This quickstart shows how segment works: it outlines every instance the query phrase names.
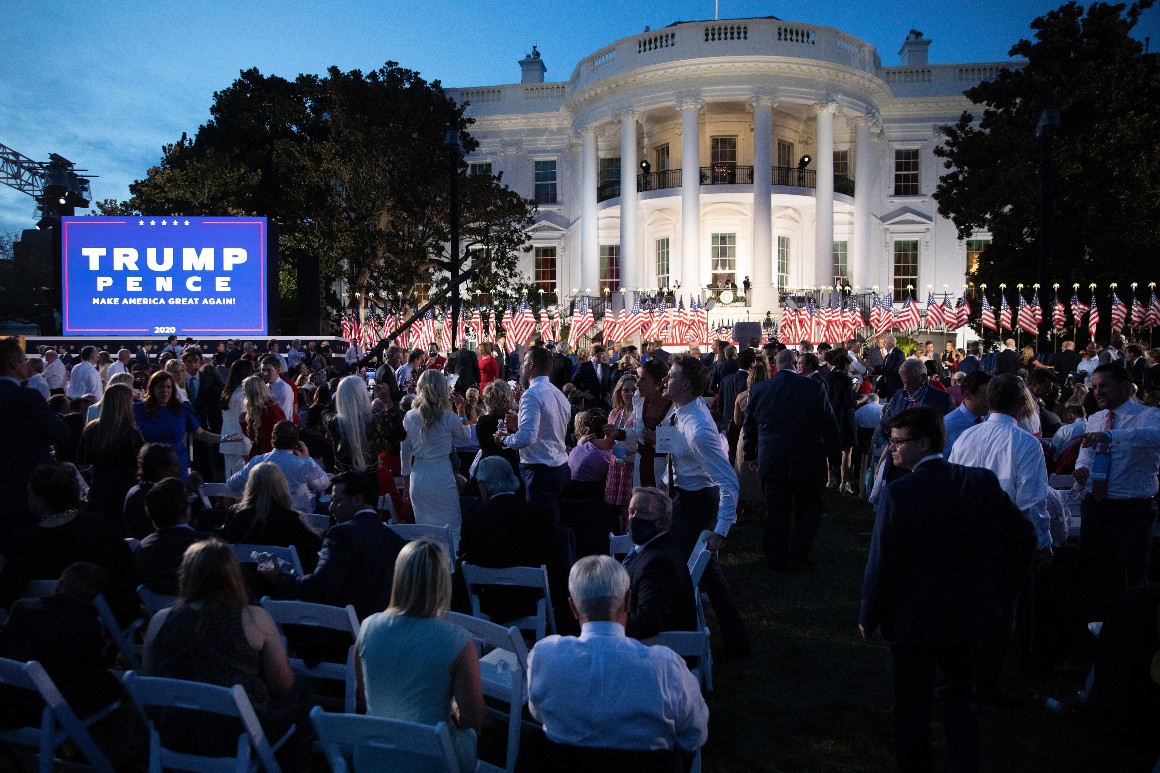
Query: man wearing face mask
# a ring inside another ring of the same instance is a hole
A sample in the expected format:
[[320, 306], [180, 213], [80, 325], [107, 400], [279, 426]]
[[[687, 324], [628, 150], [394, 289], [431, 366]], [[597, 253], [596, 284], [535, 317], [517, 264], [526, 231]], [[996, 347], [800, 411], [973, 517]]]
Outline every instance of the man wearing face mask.
[[665, 493], [655, 488], [638, 487], [634, 489], [628, 508], [628, 531], [635, 546], [622, 562], [630, 576], [631, 602], [626, 629], [627, 636], [641, 640], [654, 636], [663, 631], [695, 630], [697, 622], [694, 591], [686, 562], [669, 530], [672, 524], [672, 501]]

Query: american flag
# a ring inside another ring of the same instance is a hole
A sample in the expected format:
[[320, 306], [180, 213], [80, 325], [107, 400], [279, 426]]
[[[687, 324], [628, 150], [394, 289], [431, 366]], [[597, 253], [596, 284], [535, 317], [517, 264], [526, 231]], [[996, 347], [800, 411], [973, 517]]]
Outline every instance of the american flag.
[[946, 328], [948, 332], [956, 330], [960, 328], [959, 319], [960, 313], [959, 309], [965, 299], [960, 298], [957, 306], [951, 302], [944, 295], [945, 321]]
[[688, 318], [684, 303], [684, 297], [680, 295], [676, 308], [670, 308], [671, 321], [669, 327], [669, 335], [665, 340], [667, 344], [678, 345], [683, 345], [687, 343], [686, 337], [688, 324]]
[[895, 315], [891, 293], [887, 292], [876, 299], [877, 307], [879, 314], [877, 323], [871, 322], [875, 330], [875, 334], [880, 336], [885, 334], [895, 327]]
[[664, 340], [667, 318], [667, 298], [663, 296], [655, 307], [650, 304], [651, 318], [646, 337], [650, 340]]
[[1112, 334], [1119, 334], [1123, 329], [1128, 315], [1128, 311], [1126, 306], [1113, 289], [1110, 294], [1111, 306]]
[[541, 306], [539, 313], [539, 327], [541, 336], [545, 342], [556, 341], [552, 335], [552, 331], [549, 313], [546, 307]]
[[1150, 303], [1148, 309], [1146, 326], [1150, 328], [1160, 327], [1160, 302], [1154, 290], [1152, 289]]
[[1133, 298], [1131, 314], [1131, 323], [1134, 328], [1142, 327], [1146, 322], [1148, 313], [1146, 308], [1140, 300], [1138, 296], [1133, 291]]
[[1090, 306], [1082, 302], [1079, 298], [1077, 292], [1074, 292], [1070, 302], [1071, 304], [1072, 316], [1074, 324], [1077, 328], [1082, 322], [1083, 316], [1090, 310]]
[[1066, 326], [1067, 316], [1065, 307], [1057, 292], [1055, 296], [1053, 307], [1052, 324], [1054, 330], [1058, 332], [1063, 332]]
[[451, 352], [452, 324], [450, 309], [444, 309], [439, 338], [441, 351]]
[[1100, 317], [1097, 300], [1093, 289], [1089, 308], [1088, 323], [1089, 333], [1092, 339], [1095, 339]]
[[790, 308], [787, 303], [783, 308], [778, 330], [778, 337], [781, 343], [788, 345], [798, 343], [800, 339], [797, 328], [797, 317], [796, 310]]
[[1001, 290], [1001, 298], [999, 318], [999, 326], [1000, 330], [1006, 329], [1013, 330], [1012, 321], [1012, 311], [1009, 305], [1004, 291]]
[[562, 328], [561, 308], [558, 305], [552, 308], [552, 340], [559, 342]]
[[912, 331], [918, 328], [921, 320], [919, 308], [915, 302], [912, 294], [909, 293], [902, 310], [898, 313], [898, 325], [901, 330], [906, 331]]
[[1037, 328], [1041, 326], [1044, 320], [1043, 309], [1040, 300], [1038, 290], [1034, 290], [1030, 305]]
[[847, 318], [849, 337], [853, 337], [856, 331], [866, 328], [867, 326], [866, 322], [862, 315], [857, 301], [852, 297], [847, 299], [847, 309], [845, 313]]
[[569, 347], [574, 348], [587, 332], [588, 333], [595, 325], [595, 319], [590, 304], [590, 299], [585, 295], [578, 303], [573, 316], [573, 324], [569, 334]]
[[932, 292], [928, 291], [927, 307], [926, 314], [926, 327], [928, 330], [940, 326], [946, 326], [946, 310], [944, 302], [936, 302]]
[[487, 328], [487, 340], [495, 343], [498, 339], [498, 323], [497, 316], [498, 312], [493, 308], [486, 311], [481, 311], [481, 326], [482, 328], [483, 315], [488, 313]]
[[1019, 328], [1030, 335], [1037, 335], [1034, 313], [1024, 298], [1021, 293], [1018, 294], [1019, 300], [1018, 311], [1016, 317], [1016, 322]]
[[620, 340], [621, 321], [618, 316], [615, 310], [607, 310], [602, 322], [602, 336], [605, 346], [614, 341]]
[[348, 314], [344, 313], [341, 318], [340, 323], [343, 339], [352, 344], [357, 340], [358, 334], [354, 331], [357, 324], [353, 318]]
[[526, 345], [530, 342], [535, 332], [536, 319], [525, 296], [519, 305], [518, 311], [511, 323], [511, 332], [517, 344]]
[[428, 309], [421, 320], [415, 322], [416, 334], [415, 348], [425, 349], [436, 340], [436, 326], [434, 316], [432, 309]]
[[956, 320], [955, 318], [956, 329], [968, 326], [971, 310], [969, 300], [963, 295], [960, 299], [956, 312]]
[[[504, 310], [503, 315], [498, 321], [499, 326], [504, 330], [504, 344], [505, 350], [509, 353], [515, 351], [518, 343], [513, 333], [513, 328], [515, 324], [515, 320], [511, 304], [509, 302]], [[499, 310], [497, 309], [497, 318], [499, 315]]]
[[843, 342], [845, 338], [845, 319], [836, 292], [830, 292], [829, 297], [829, 302], [825, 318], [825, 337], [827, 341], [836, 344]]
[[472, 328], [475, 332], [477, 344], [485, 340], [485, 323], [481, 309], [477, 305], [472, 314], [471, 321]]
[[622, 318], [622, 334], [626, 340], [640, 334], [644, 323], [644, 318], [640, 296], [637, 294], [634, 300], [634, 305], [631, 311], [626, 318]]
[[997, 331], [997, 327], [995, 314], [993, 308], [984, 294], [981, 298], [981, 310], [980, 323], [983, 327], [992, 331]]

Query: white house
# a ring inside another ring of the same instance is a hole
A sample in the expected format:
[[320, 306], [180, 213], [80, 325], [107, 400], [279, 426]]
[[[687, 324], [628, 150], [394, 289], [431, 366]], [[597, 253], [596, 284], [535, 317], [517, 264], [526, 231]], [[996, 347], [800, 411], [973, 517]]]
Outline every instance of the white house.
[[[716, 297], [723, 288], [751, 286], [746, 312], [755, 320], [778, 308], [779, 291], [845, 284], [866, 291], [876, 285], [904, 301], [908, 284], [923, 301], [928, 287], [961, 291], [968, 264], [985, 239], [959, 241], [953, 223], [939, 216], [932, 195], [943, 164], [932, 152], [944, 127], [972, 106], [961, 92], [1016, 62], [929, 65], [929, 41], [913, 29], [902, 44], [900, 66], [883, 66], [876, 48], [836, 29], [768, 18], [679, 23], [619, 40], [579, 61], [567, 81], [545, 81], [546, 65], [536, 48], [520, 62], [520, 83], [450, 89], [451, 96], [468, 106], [479, 148], [467, 159], [473, 172], [502, 172], [505, 184], [540, 203], [531, 234], [534, 247], [520, 267], [546, 293], [600, 292], [675, 287]], [[724, 296], [716, 313], [739, 317]]]

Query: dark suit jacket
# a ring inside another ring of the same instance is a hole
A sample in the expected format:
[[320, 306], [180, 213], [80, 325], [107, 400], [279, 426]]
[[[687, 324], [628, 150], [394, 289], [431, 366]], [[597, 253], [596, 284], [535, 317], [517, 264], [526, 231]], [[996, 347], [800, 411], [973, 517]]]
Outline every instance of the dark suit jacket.
[[880, 377], [877, 391], [880, 396], [887, 397], [894, 394], [902, 385], [899, 369], [905, 360], [905, 356], [900, 348], [896, 346], [885, 357], [882, 364], [875, 371]]
[[1012, 349], [1006, 349], [998, 353], [996, 372], [997, 375], [1006, 374], [1015, 374], [1022, 366], [1022, 361], [1019, 353]]
[[560, 352], [556, 352], [553, 358], [552, 367], [549, 377], [550, 382], [559, 389], [563, 389], [564, 385], [570, 381], [572, 376], [572, 362], [567, 355]]
[[727, 422], [731, 423], [733, 418], [734, 406], [737, 396], [747, 388], [748, 371], [738, 370], [722, 379], [718, 393], [718, 405], [717, 412], [721, 414]]
[[1145, 369], [1143, 385], [1145, 389], [1149, 389], [1160, 388], [1160, 364], [1149, 366]]
[[366, 511], [357, 514], [349, 521], [334, 526], [328, 531], [319, 555], [317, 567], [312, 573], [299, 577], [283, 574], [277, 580], [277, 596], [292, 598], [338, 606], [353, 605], [360, 619], [386, 609], [389, 603], [396, 558], [406, 542], [378, 518], [377, 513]]
[[739, 371], [739, 366], [736, 359], [732, 359], [726, 358], [724, 361], [712, 363], [710, 370], [710, 381], [708, 385], [708, 393], [714, 394], [719, 392], [721, 385], [725, 378]]
[[923, 463], [908, 474], [888, 484], [879, 503], [862, 592], [860, 623], [869, 632], [881, 627], [884, 637], [892, 643], [929, 646], [972, 640], [1002, 623], [1004, 609], [1028, 568], [1037, 543], [1034, 529], [1002, 490], [993, 471], [956, 465], [939, 458]]
[[695, 631], [697, 624], [694, 590], [687, 566], [687, 557], [681, 556], [679, 548], [670, 533], [666, 532], [656, 538], [628, 563], [627, 569], [631, 584], [630, 608], [625, 633], [632, 638], [644, 639], [665, 631]]
[[612, 376], [612, 365], [602, 364], [600, 378], [597, 378], [594, 364], [590, 360], [580, 364], [571, 382], [578, 390], [589, 392], [593, 397], [585, 401], [585, 406], [591, 406], [596, 403], [609, 403], [611, 398]]
[[478, 360], [476, 354], [465, 347], [460, 347], [448, 357], [448, 365], [454, 369], [449, 371], [457, 375], [457, 379], [454, 391], [462, 397], [466, 392], [471, 387], [479, 388], [481, 381]]
[[59, 414], [52, 410], [42, 396], [35, 389], [23, 388], [10, 380], [0, 379], [0, 414], [3, 418], [3, 430], [0, 434], [0, 520], [0, 553], [6, 552], [15, 533], [35, 522], [27, 506], [27, 486], [32, 473], [38, 465], [53, 463], [52, 445], [68, 443], [71, 436], [70, 428]]
[[162, 529], [149, 535], [143, 539], [134, 555], [136, 576], [139, 581], [152, 591], [159, 594], [174, 595], [178, 594], [177, 575], [185, 550], [192, 544], [211, 538], [211, 535], [197, 531], [186, 526], [177, 526]]
[[750, 390], [743, 435], [745, 439], [744, 454], [745, 461], [758, 460], [761, 478], [797, 478], [824, 481], [827, 475], [826, 457], [840, 452], [840, 440], [836, 420], [825, 388], [822, 384], [789, 371], [778, 371], [774, 376], [753, 386]]
[[1143, 383], [1146, 365], [1146, 360], [1142, 355], [1133, 362], [1129, 364], [1125, 361], [1127, 371], [1132, 382], [1138, 387], [1142, 387]]
[[982, 366], [978, 359], [973, 355], [967, 355], [959, 364], [956, 370], [957, 373], [963, 373], [968, 374], [980, 370]]
[[1057, 372], [1061, 384], [1066, 378], [1066, 376], [1075, 372], [1078, 365], [1082, 359], [1079, 353], [1073, 350], [1063, 350], [1053, 356], [1051, 363]]

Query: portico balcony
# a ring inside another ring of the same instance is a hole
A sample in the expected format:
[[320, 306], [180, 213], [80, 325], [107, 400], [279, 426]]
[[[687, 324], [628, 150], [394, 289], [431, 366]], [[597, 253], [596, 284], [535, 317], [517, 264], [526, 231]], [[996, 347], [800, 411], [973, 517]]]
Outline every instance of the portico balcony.
[[[753, 185], [754, 167], [731, 164], [718, 164], [699, 168], [701, 186], [722, 185]], [[782, 167], [776, 166], [772, 168], [771, 184], [776, 187], [787, 187], [816, 189], [816, 170], [793, 167]], [[644, 192], [668, 189], [679, 189], [682, 185], [682, 169], [674, 169], [637, 175], [637, 192]], [[621, 181], [610, 181], [599, 184], [596, 198], [600, 202], [619, 197], [621, 193]], [[855, 190], [854, 179], [841, 175], [834, 175], [834, 192], [853, 197]]]

